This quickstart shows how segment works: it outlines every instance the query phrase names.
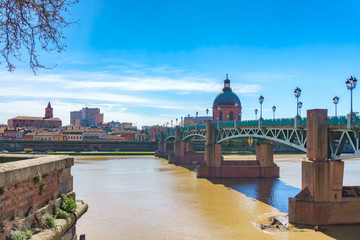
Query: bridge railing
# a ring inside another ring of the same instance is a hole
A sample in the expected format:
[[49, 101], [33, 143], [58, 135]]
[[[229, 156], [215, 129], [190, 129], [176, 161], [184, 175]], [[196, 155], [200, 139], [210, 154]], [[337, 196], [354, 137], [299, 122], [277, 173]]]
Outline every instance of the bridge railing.
[[[336, 116], [332, 116], [327, 118], [327, 124], [330, 125], [346, 125], [347, 123], [347, 116], [340, 116], [334, 117]], [[360, 123], [359, 121], [358, 125]]]
[[[295, 122], [295, 118], [280, 118], [276, 119], [263, 119], [263, 127], [270, 126], [285, 126], [287, 125], [294, 126]], [[331, 126], [332, 125], [347, 125], [347, 116], [328, 116], [327, 119], [327, 124]], [[257, 127], [260, 120], [244, 120], [242, 121], [237, 121], [236, 124], [237, 127]], [[181, 127], [181, 131], [193, 130], [198, 129], [206, 129], [206, 124], [202, 124], [198, 125], [194, 125]], [[228, 121], [226, 122], [220, 122], [220, 127], [235, 127], [235, 121]], [[299, 118], [299, 126], [306, 126], [307, 118]], [[354, 125], [360, 125], [360, 119], [359, 115], [354, 117], [355, 120]], [[175, 128], [170, 128], [163, 133], [167, 134], [171, 134], [175, 132]], [[217, 128], [219, 126], [217, 122], [214, 123]]]

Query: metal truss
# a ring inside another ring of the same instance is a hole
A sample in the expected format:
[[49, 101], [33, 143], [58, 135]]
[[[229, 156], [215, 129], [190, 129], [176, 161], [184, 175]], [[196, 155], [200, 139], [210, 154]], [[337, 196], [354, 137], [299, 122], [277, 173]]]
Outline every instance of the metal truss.
[[285, 145], [290, 146], [299, 150], [306, 152], [306, 143], [307, 139], [306, 134], [306, 130], [302, 129], [288, 128], [257, 128], [225, 128], [217, 130], [217, 143], [221, 143], [223, 141], [236, 138], [242, 138], [246, 137], [255, 138], [265, 139], [281, 143]]
[[[329, 129], [328, 136], [329, 134], [329, 152], [331, 159], [335, 160], [342, 159], [346, 159], [360, 157], [359, 140], [359, 130], [357, 129]], [[348, 150], [348, 152], [343, 153], [345, 146], [353, 148]]]
[[194, 136], [199, 136], [203, 138], [206, 138], [207, 137], [207, 133], [206, 128], [204, 129], [195, 129], [183, 131], [181, 131], [181, 141], [184, 141]]

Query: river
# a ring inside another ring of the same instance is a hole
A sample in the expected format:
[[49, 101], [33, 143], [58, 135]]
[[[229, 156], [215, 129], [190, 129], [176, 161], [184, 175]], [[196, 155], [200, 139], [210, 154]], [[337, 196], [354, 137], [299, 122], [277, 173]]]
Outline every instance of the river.
[[[273, 229], [261, 230], [257, 224], [268, 223], [268, 216], [284, 215], [288, 209], [288, 197], [293, 197], [300, 191], [301, 183], [301, 161], [306, 155], [275, 155], [274, 159], [280, 168], [280, 179], [243, 179], [217, 180], [197, 179], [196, 175], [191, 166], [186, 168], [169, 164], [166, 160], [149, 156], [77, 156], [72, 171], [74, 178], [74, 189], [78, 199], [82, 199], [89, 204], [89, 211], [77, 222], [77, 234], [86, 233], [86, 240], [121, 239], [137, 240], [188, 239], [204, 240], [273, 239], [360, 239], [360, 225], [332, 226], [323, 227], [321, 232], [316, 232], [311, 229], [290, 227], [287, 231]], [[345, 161], [344, 185], [360, 185], [360, 160]], [[255, 156], [243, 156], [244, 159], [255, 159]]]

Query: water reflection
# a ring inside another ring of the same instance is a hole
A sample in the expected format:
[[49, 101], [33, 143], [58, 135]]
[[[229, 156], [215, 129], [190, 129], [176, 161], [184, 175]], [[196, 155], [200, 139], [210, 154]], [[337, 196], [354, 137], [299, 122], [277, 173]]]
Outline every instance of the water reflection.
[[244, 178], [242, 179], [215, 179], [209, 180], [215, 184], [222, 184], [227, 187], [235, 190], [244, 194], [248, 197], [252, 198], [265, 203], [271, 206], [276, 208], [282, 212], [288, 212], [288, 198], [294, 196], [301, 191], [299, 189], [288, 185], [282, 181], [278, 179], [270, 178]]

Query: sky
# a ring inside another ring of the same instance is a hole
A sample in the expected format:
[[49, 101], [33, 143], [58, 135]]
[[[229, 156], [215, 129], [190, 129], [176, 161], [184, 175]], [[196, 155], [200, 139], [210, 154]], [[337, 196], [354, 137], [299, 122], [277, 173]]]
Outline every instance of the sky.
[[[6, 123], [7, 119], [18, 116], [43, 116], [49, 100], [54, 108], [54, 117], [59, 117], [64, 125], [70, 122], [70, 111], [79, 110], [84, 107], [99, 107], [106, 121], [132, 122], [139, 127], [146, 125], [163, 124], [189, 114], [193, 116], [198, 111], [200, 116], [206, 116], [206, 109], [211, 110], [214, 99], [222, 89], [226, 73], [228, 73], [232, 89], [240, 98], [244, 120], [255, 119], [254, 108], [260, 109], [258, 97], [264, 95], [263, 118], [273, 118], [272, 106], [276, 106], [276, 118], [287, 118], [296, 116], [296, 99], [293, 92], [296, 87], [301, 87], [302, 115], [309, 109], [326, 108], [329, 115], [334, 115], [334, 106], [332, 99], [336, 94], [339, 98], [338, 115], [346, 115], [350, 110], [350, 91], [346, 89], [345, 80], [351, 76], [360, 77], [360, 1], [301, 1], [275, 0], [271, 1], [213, 0], [120, 0], [82, 0], [72, 8], [68, 19], [77, 22], [64, 30], [66, 51], [61, 53], [41, 53], [41, 62], [48, 66], [57, 66], [50, 70], [41, 70], [34, 76], [27, 62], [15, 62], [16, 72], [9, 73], [4, 64], [0, 64], [0, 123]], [[359, 87], [353, 91], [354, 111], [360, 111], [360, 91]]]

